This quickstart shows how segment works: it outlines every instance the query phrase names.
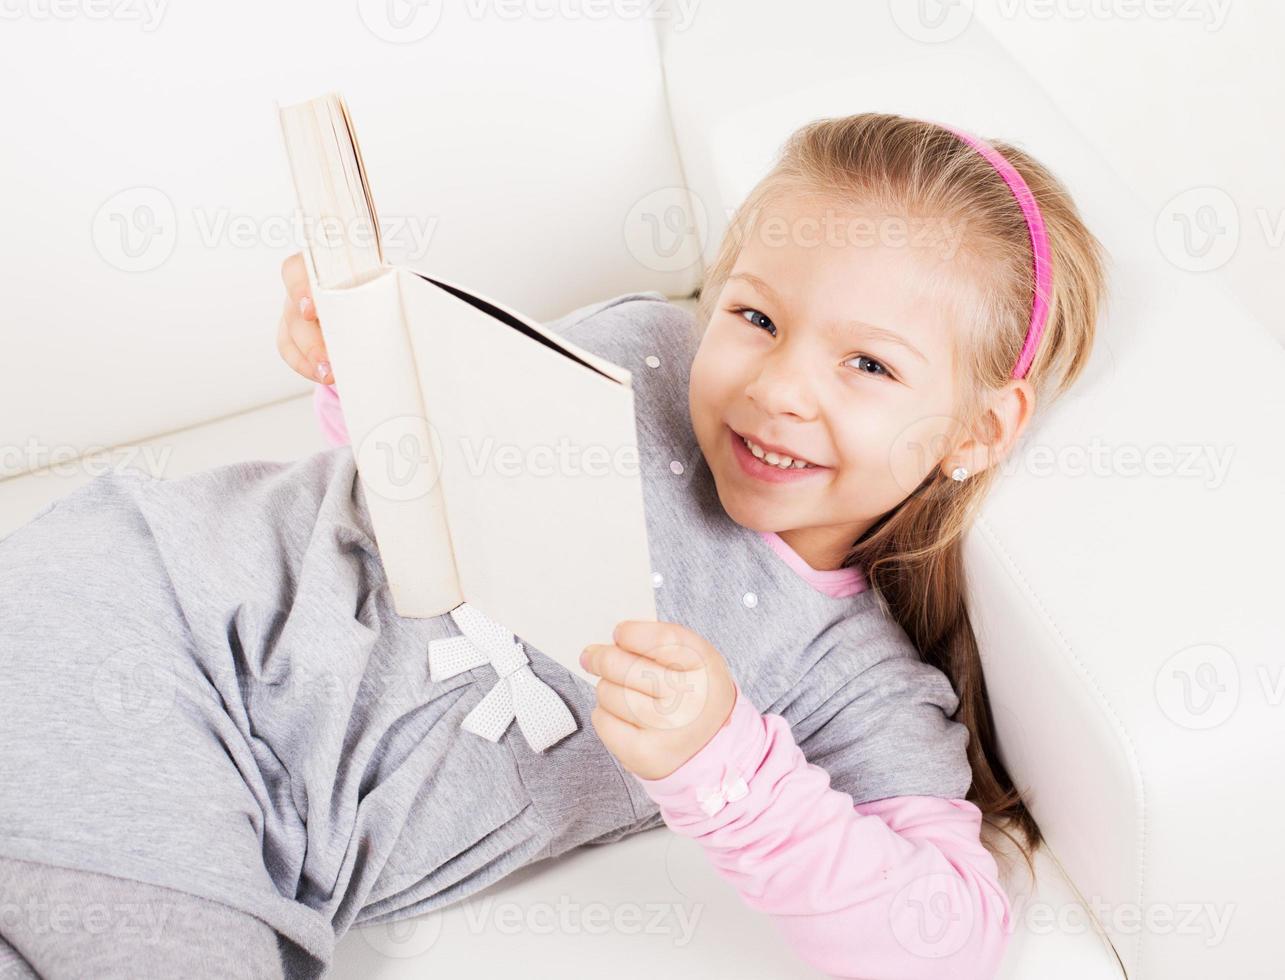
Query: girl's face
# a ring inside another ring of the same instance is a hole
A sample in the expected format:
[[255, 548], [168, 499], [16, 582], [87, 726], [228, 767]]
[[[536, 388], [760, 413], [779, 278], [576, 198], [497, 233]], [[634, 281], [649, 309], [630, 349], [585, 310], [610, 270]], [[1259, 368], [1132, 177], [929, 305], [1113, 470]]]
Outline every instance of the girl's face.
[[[916, 225], [900, 218], [843, 212], [823, 197], [784, 195], [760, 214], [719, 297], [692, 365], [688, 401], [695, 434], [711, 470], [722, 505], [733, 520], [750, 529], [776, 532], [815, 567], [833, 568], [865, 530], [910, 493], [950, 450], [955, 399], [951, 323], [928, 293], [929, 278], [950, 254], [939, 233], [932, 248], [916, 240]], [[811, 465], [784, 469], [759, 459], [741, 437]]]

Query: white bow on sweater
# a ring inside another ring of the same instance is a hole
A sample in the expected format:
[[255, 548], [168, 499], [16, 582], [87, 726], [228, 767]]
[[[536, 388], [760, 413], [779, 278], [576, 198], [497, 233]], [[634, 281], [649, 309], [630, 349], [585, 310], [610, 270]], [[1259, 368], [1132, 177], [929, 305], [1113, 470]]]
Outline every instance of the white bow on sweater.
[[497, 743], [515, 717], [526, 741], [533, 751], [541, 752], [579, 727], [569, 709], [553, 689], [534, 674], [522, 646], [513, 634], [465, 602], [449, 611], [451, 618], [463, 635], [432, 640], [429, 645], [430, 678], [435, 681], [446, 679], [468, 669], [490, 663], [499, 677], [498, 681], [461, 723], [461, 728]]

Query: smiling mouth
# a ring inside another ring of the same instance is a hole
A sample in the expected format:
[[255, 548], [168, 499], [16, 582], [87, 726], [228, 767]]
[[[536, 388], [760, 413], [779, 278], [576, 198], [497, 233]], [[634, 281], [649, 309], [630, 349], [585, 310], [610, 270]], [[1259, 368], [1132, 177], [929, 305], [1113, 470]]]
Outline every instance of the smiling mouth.
[[823, 468], [809, 460], [777, 450], [768, 449], [746, 436], [731, 430], [734, 436], [740, 439], [747, 449], [759, 460], [767, 465], [771, 465], [786, 470], [792, 469]]
[[771, 483], [791, 482], [827, 472], [830, 468], [765, 449], [729, 427], [726, 426], [732, 448], [732, 452], [744, 473], [759, 480]]

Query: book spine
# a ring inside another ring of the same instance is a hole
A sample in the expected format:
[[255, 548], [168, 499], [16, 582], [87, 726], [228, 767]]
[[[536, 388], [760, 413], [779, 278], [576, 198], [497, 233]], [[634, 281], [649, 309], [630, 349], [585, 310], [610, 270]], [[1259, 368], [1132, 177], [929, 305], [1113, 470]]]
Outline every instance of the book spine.
[[398, 269], [386, 267], [381, 276], [348, 290], [314, 288], [314, 299], [349, 431], [364, 498], [396, 610], [402, 617], [423, 618], [443, 614], [463, 601], [440, 480], [440, 456], [425, 409], [400, 295]]

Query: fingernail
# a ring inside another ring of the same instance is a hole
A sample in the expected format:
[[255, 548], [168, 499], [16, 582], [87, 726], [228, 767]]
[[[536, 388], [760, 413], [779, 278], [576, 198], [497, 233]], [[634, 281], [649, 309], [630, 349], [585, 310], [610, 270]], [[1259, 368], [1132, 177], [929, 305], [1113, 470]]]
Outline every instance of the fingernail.
[[316, 374], [319, 380], [324, 381], [330, 370], [330, 364], [324, 361], [317, 364], [316, 369]]
[[305, 316], [309, 315], [313, 305], [310, 297], [304, 296], [299, 301], [299, 309], [301, 314]]
[[588, 649], [586, 648], [581, 652], [579, 659], [580, 665], [587, 668], [588, 662]]

